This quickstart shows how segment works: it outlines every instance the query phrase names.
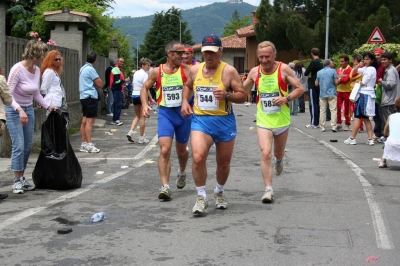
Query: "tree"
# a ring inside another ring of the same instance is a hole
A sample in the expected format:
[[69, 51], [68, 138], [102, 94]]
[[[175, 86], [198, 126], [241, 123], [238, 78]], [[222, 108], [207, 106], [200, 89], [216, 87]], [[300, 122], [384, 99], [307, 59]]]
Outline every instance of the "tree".
[[147, 33], [146, 33], [144, 41], [140, 46], [139, 57], [146, 57], [152, 60], [158, 65], [166, 62], [166, 54], [164, 48], [167, 43], [173, 40], [179, 40], [180, 34], [180, 22], [178, 18], [181, 18], [181, 31], [182, 43], [187, 44], [193, 44], [192, 38], [191, 31], [187, 29], [187, 22], [182, 22], [181, 10], [176, 9], [173, 7], [165, 12], [155, 13], [154, 17], [151, 24], [152, 25]]
[[246, 15], [241, 19], [240, 20], [240, 15], [236, 8], [232, 14], [232, 20], [228, 23], [225, 25], [222, 38], [223, 37], [225, 37], [233, 35], [236, 33], [236, 30], [250, 25], [250, 15]]

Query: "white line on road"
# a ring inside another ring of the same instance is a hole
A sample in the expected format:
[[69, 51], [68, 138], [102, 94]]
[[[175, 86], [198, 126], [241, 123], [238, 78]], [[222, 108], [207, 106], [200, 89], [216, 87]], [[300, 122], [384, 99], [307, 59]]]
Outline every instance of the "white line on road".
[[394, 246], [387, 231], [379, 204], [377, 202], [374, 195], [376, 194], [374, 189], [372, 186], [363, 176], [365, 174], [363, 170], [356, 164], [345, 154], [336, 148], [332, 146], [326, 142], [318, 139], [311, 135], [295, 127], [292, 127], [296, 130], [302, 134], [307, 136], [312, 139], [313, 139], [322, 144], [327, 148], [340, 157], [346, 162], [357, 176], [362, 186], [367, 199], [368, 204], [370, 209], [375, 232], [376, 238], [377, 247], [381, 249], [394, 249]]

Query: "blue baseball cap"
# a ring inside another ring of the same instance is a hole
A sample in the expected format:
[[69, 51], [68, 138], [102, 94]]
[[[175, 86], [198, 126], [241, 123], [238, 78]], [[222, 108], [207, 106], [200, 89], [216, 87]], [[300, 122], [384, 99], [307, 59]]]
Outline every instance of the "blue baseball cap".
[[222, 43], [219, 37], [213, 34], [203, 37], [202, 44], [201, 52], [208, 51], [216, 52], [222, 47]]

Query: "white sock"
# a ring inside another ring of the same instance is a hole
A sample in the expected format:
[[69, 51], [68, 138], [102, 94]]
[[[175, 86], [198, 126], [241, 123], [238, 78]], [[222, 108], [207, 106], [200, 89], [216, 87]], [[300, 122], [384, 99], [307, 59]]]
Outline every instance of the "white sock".
[[272, 186], [266, 186], [265, 190], [268, 191], [266, 190], [271, 190], [273, 192]]
[[224, 185], [219, 185], [218, 182], [215, 188], [214, 193], [217, 193], [225, 191], [224, 190]]
[[200, 186], [202, 187], [196, 187], [197, 193], [199, 196], [203, 196], [206, 200], [206, 190], [205, 186]]
[[183, 175], [187, 173], [185, 171], [181, 172], [182, 171], [178, 170], [178, 175]]
[[88, 146], [92, 146], [93, 145], [92, 142], [90, 142], [86, 144]]
[[163, 184], [163, 187], [165, 187], [169, 189], [169, 187], [170, 189], [169, 184]]
[[81, 146], [86, 146], [87, 144], [87, 142], [82, 142]]
[[282, 159], [277, 159], [275, 156], [275, 162], [277, 163], [281, 163], [282, 161]]

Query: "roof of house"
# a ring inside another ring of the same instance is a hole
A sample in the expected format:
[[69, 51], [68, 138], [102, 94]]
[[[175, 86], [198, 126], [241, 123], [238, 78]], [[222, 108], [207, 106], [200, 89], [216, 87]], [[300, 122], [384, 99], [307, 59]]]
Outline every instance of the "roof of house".
[[252, 25], [242, 28], [236, 30], [236, 33], [238, 37], [247, 37], [256, 36], [256, 33], [254, 29], [254, 25]]
[[[245, 49], [246, 47], [246, 40], [245, 38], [241, 38], [236, 35], [232, 35], [230, 36], [229, 36], [221, 38], [222, 46], [225, 49], [229, 48], [232, 49]], [[202, 44], [200, 43], [192, 46], [193, 48], [193, 50], [200, 50], [202, 46]]]

